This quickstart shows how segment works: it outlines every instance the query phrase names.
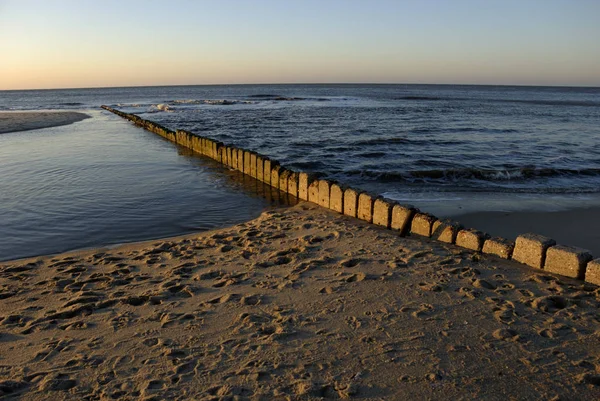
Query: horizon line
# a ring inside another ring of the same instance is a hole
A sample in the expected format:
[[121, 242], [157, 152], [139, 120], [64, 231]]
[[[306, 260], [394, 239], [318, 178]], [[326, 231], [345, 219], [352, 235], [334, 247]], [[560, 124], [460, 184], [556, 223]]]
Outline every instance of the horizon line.
[[489, 86], [512, 87], [524, 87], [577, 88], [600, 89], [600, 86], [586, 85], [558, 84], [551, 85], [529, 84], [519, 84], [467, 83], [399, 83], [389, 82], [385, 83], [379, 82], [299, 82], [293, 83], [277, 82], [266, 82], [264, 83], [222, 83], [200, 84], [168, 84], [146, 85], [105, 86], [60, 87], [52, 88], [4, 89], [0, 89], [0, 92], [21, 91], [67, 90], [105, 89], [147, 88], [154, 87], [172, 87], [195, 86], [248, 86], [271, 85], [276, 86], [307, 85], [305, 86], [316, 85], [407, 85], [454, 86]]

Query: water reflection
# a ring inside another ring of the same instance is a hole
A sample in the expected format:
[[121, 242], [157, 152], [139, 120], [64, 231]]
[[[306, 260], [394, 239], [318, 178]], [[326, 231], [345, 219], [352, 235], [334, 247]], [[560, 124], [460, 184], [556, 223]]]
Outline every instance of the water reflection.
[[[225, 181], [227, 186], [243, 192], [248, 196], [261, 198], [267, 201], [271, 207], [295, 206], [299, 200], [291, 194], [284, 192], [237, 170], [232, 169], [218, 162], [213, 159], [199, 154], [185, 147], [173, 144], [177, 147], [178, 154], [189, 159], [192, 164], [208, 167], [212, 173], [221, 181]], [[160, 138], [168, 143], [173, 143], [163, 138]]]
[[0, 135], [0, 261], [40, 255], [51, 254], [78, 249], [175, 236], [233, 225], [258, 217], [264, 209], [295, 204], [288, 196], [236, 171], [232, 171], [213, 160], [179, 147], [154, 134], [133, 126], [126, 121], [89, 109], [92, 118], [72, 125], [25, 132]]

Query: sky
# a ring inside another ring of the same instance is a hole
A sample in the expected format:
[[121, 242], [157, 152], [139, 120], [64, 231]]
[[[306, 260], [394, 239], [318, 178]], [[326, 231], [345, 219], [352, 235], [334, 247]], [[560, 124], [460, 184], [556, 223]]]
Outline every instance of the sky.
[[600, 86], [600, 0], [219, 0], [0, 0], [0, 90], [159, 85], [272, 83], [415, 83]]

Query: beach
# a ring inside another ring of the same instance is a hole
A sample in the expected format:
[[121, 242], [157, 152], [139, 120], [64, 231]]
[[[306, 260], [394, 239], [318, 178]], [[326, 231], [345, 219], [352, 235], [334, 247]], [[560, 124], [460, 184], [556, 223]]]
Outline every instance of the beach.
[[[587, 247], [597, 255], [593, 222], [598, 213], [595, 191], [584, 197], [597, 180], [591, 169], [580, 176], [567, 169], [517, 167], [500, 171], [457, 169], [445, 161], [443, 172], [420, 159], [414, 165], [426, 165], [423, 170], [404, 171], [384, 160], [405, 152], [392, 147], [411, 145], [406, 154], [421, 158], [439, 153], [460, 155], [471, 134], [520, 138], [526, 132], [470, 127], [412, 128], [412, 140], [352, 126], [353, 139], [336, 135], [346, 129], [342, 124], [322, 140], [335, 143], [328, 149], [311, 142], [316, 130], [291, 140], [287, 116], [270, 128], [280, 133], [260, 136], [261, 125], [291, 110], [329, 117], [335, 113], [321, 103], [337, 102], [349, 113], [353, 107], [346, 98], [264, 98], [262, 86], [235, 104], [172, 100], [173, 110], [155, 110], [152, 91], [148, 105], [130, 104], [172, 128], [192, 129], [218, 139], [195, 137], [145, 120], [146, 131], [81, 104], [81, 112], [2, 113], [4, 130], [51, 127], [93, 117], [76, 125], [2, 137], [4, 193], [0, 193], [4, 256], [0, 266], [0, 398], [29, 400], [188, 399], [214, 400], [419, 399], [551, 400], [600, 398], [599, 287], [486, 254], [419, 236], [419, 222], [407, 237], [376, 224], [393, 225], [391, 213], [395, 193], [401, 202], [422, 199], [421, 212], [435, 204], [463, 212], [447, 216], [466, 226], [511, 239], [528, 231], [549, 236], [560, 244]], [[341, 188], [330, 176], [348, 179], [348, 185], [367, 184], [374, 196], [344, 185], [344, 211], [374, 224], [332, 211], [341, 204]], [[254, 150], [271, 149], [295, 170], [288, 170], [269, 155], [254, 154]], [[439, 141], [455, 128], [465, 139], [443, 142], [458, 149], [446, 149]], [[517, 211], [496, 211], [498, 200], [509, 199]], [[396, 116], [365, 101], [361, 104], [380, 116]], [[247, 107], [257, 122], [246, 137]], [[173, 90], [173, 99], [181, 99], [185, 88]], [[131, 89], [131, 99], [149, 89]], [[312, 174], [316, 168], [323, 169], [316, 182]], [[225, 125], [223, 130], [211, 126], [216, 120]], [[556, 204], [567, 205], [564, 211], [553, 211]], [[535, 195], [522, 197], [523, 187]], [[393, 199], [375, 198], [379, 192]]]
[[600, 395], [600, 356], [598, 311], [600, 292], [597, 287], [417, 236], [403, 238], [392, 232], [303, 202], [293, 207], [269, 210], [256, 219], [227, 228], [175, 238], [0, 263], [2, 295], [0, 314], [0, 395], [10, 399], [330, 399], [347, 398], [370, 399], [597, 399]]
[[32, 130], [72, 124], [91, 117], [86, 114], [80, 112], [62, 111], [43, 112], [38, 111], [34, 112], [0, 112], [0, 134]]
[[600, 123], [600, 54], [598, 50], [600, 1], [490, 2], [460, 1], [331, 1], [229, 2], [207, 1], [123, 2], [0, 1], [0, 32], [5, 33], [0, 68], [0, 401], [188, 401], [273, 401], [344, 400], [459, 401], [600, 400]]

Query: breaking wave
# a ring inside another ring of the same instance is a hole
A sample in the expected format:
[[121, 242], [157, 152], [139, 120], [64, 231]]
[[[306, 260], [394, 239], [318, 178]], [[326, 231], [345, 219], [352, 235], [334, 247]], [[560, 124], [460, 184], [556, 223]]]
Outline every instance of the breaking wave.
[[410, 170], [399, 172], [385, 172], [370, 170], [355, 170], [347, 171], [346, 174], [352, 176], [364, 176], [374, 178], [382, 182], [390, 182], [407, 181], [412, 182], [432, 180], [453, 183], [460, 181], [478, 180], [481, 181], [522, 181], [534, 180], [540, 178], [548, 178], [561, 177], [565, 178], [580, 177], [600, 177], [600, 169], [583, 169], [579, 170], [573, 169], [539, 168], [533, 167], [523, 167], [521, 168], [499, 170], [466, 168], [448, 169]]
[[394, 98], [394, 100], [413, 101], [469, 101], [486, 102], [509, 103], [517, 103], [534, 105], [555, 106], [570, 106], [593, 107], [600, 107], [600, 101], [594, 101], [584, 100], [580, 101], [576, 100], [555, 100], [525, 99], [509, 99], [479, 98], [449, 97], [425, 96], [403, 96]]
[[168, 112], [173, 111], [173, 108], [167, 104], [158, 104], [156, 105], [152, 105], [150, 108], [150, 112]]
[[328, 101], [331, 99], [319, 97], [306, 97], [286, 96], [274, 94], [256, 94], [254, 95], [249, 95], [248, 98], [254, 98], [263, 100], [278, 101], [302, 101], [306, 100], [315, 101]]
[[357, 146], [369, 146], [386, 145], [401, 144], [424, 145], [428, 144], [439, 145], [454, 145], [462, 143], [462, 141], [456, 140], [434, 139], [411, 139], [404, 137], [388, 137], [386, 138], [375, 138], [356, 141], [351, 143], [352, 145]]
[[199, 100], [193, 99], [185, 99], [181, 100], [174, 100], [170, 102], [174, 104], [191, 105], [200, 105], [204, 104], [213, 105], [224, 105], [245, 104], [252, 104], [255, 102], [249, 101], [238, 100], [218, 99], [203, 99]]
[[119, 103], [115, 105], [117, 106], [115, 107], [123, 107], [132, 108], [147, 107], [147, 105], [143, 105], [135, 103], [128, 104], [126, 103]]

